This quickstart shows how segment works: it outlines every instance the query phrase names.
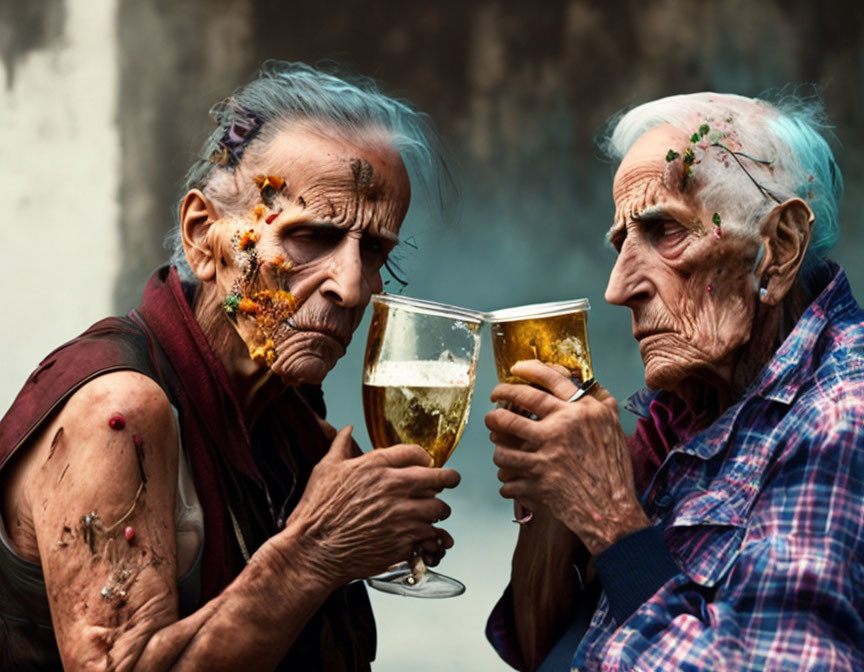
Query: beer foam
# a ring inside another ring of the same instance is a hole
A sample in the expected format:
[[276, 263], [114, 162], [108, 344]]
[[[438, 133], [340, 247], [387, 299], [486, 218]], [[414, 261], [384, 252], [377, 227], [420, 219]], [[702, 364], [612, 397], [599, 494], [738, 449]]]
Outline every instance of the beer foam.
[[472, 384], [472, 368], [470, 363], [465, 361], [431, 361], [383, 361], [365, 374], [365, 384], [378, 387], [466, 387]]

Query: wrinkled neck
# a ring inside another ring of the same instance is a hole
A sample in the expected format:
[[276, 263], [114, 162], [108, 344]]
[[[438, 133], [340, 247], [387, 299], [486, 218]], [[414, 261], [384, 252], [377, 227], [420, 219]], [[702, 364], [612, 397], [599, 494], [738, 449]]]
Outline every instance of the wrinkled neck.
[[675, 392], [695, 414], [707, 413], [715, 418], [724, 412], [728, 407], [737, 402], [772, 358], [794, 328], [814, 297], [797, 282], [777, 306], [770, 306], [757, 301], [750, 339], [740, 350], [732, 365], [732, 376], [728, 379], [691, 377], [685, 380]]
[[240, 405], [247, 429], [251, 428], [260, 413], [284, 387], [281, 380], [268, 368], [253, 361], [248, 354], [248, 349], [225, 313], [222, 304], [213, 285], [209, 283], [201, 283], [196, 290], [192, 308], [196, 320], [211, 348], [224, 367], [236, 399]]

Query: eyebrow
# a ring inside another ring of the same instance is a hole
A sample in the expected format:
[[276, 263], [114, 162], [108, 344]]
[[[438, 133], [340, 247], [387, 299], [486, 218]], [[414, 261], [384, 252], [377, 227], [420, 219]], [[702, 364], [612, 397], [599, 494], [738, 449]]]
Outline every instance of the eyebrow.
[[[678, 221], [678, 218], [667, 207], [661, 206], [650, 206], [639, 212], [627, 217], [628, 222], [645, 223], [672, 220]], [[626, 224], [614, 224], [607, 232], [606, 237], [606, 242], [614, 247], [618, 247], [617, 243], [621, 243], [626, 235]]]
[[660, 206], [653, 206], [647, 208], [631, 217], [631, 221], [640, 222], [651, 222], [659, 220], [677, 219], [667, 208]]
[[[291, 223], [291, 227], [298, 226], [309, 226], [346, 231], [350, 230], [351, 225], [338, 225], [331, 220], [311, 219], [302, 219]], [[363, 234], [383, 239], [397, 246], [400, 241], [398, 234], [393, 233], [388, 230], [379, 228], [375, 233], [367, 229]]]

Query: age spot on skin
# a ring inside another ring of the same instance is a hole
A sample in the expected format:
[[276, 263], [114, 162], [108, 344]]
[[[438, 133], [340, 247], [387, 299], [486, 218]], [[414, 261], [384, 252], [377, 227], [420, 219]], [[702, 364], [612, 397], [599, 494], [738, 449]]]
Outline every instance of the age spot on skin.
[[57, 548], [65, 548], [69, 546], [69, 543], [66, 539], [67, 535], [70, 538], [74, 539], [75, 537], [70, 526], [68, 525], [64, 525], [59, 539], [56, 543]]
[[371, 185], [374, 175], [374, 171], [371, 165], [367, 160], [359, 158], [352, 158], [349, 162], [354, 178], [356, 186], [359, 191], [366, 191]]

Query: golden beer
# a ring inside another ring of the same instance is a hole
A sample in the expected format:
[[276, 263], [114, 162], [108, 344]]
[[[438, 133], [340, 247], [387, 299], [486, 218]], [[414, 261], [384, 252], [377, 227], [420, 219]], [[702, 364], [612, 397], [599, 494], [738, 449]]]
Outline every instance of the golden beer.
[[589, 307], [587, 300], [581, 299], [577, 301], [533, 305], [496, 311], [489, 314], [497, 376], [500, 382], [516, 383], [524, 381], [510, 373], [510, 368], [518, 361], [535, 359], [548, 364], [558, 364], [568, 369], [572, 375], [584, 381], [594, 376], [587, 334], [587, 311]]
[[435, 467], [443, 466], [459, 441], [467, 421], [473, 390], [473, 368], [467, 363], [440, 361], [383, 361], [365, 375], [362, 393], [365, 419], [373, 447], [387, 447], [396, 444], [418, 444], [433, 458]]

